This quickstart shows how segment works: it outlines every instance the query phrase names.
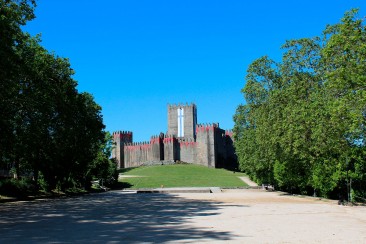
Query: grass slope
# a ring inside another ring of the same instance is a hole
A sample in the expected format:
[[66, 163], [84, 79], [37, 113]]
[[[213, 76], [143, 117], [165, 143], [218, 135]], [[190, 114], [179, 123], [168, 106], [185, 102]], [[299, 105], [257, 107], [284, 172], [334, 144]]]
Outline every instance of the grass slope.
[[136, 176], [134, 177], [127, 177], [120, 180], [125, 186], [129, 186], [132, 188], [157, 188], [162, 186], [167, 187], [243, 187], [248, 186], [238, 178], [246, 174], [220, 169], [208, 168], [203, 166], [188, 164], [177, 164], [175, 165], [165, 165], [141, 167], [121, 170], [122, 175], [131, 176]]

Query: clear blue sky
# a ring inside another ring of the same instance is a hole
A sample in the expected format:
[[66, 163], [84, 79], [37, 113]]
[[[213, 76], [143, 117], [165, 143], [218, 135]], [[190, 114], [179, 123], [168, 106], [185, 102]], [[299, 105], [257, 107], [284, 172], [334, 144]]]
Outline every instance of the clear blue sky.
[[245, 102], [240, 90], [244, 87], [246, 69], [251, 62], [265, 54], [278, 61], [281, 57], [280, 47], [286, 40], [319, 35], [327, 24], [337, 23], [346, 11], [354, 7], [360, 7], [359, 17], [366, 16], [366, 0], [310, 1], [249, 1], [182, 0], [178, 1], [94, 0], [37, 0], [36, 19], [28, 24], [24, 29], [32, 34], [42, 33], [42, 45], [60, 56], [69, 58], [72, 66], [76, 73], [74, 77], [78, 82], [78, 90], [90, 92], [101, 107], [107, 131], [129, 130], [134, 132], [134, 141], [142, 141], [149, 140], [151, 136], [167, 130], [167, 103], [194, 102], [198, 107], [198, 123], [220, 122], [220, 128], [229, 129], [234, 125], [232, 118], [238, 105]]

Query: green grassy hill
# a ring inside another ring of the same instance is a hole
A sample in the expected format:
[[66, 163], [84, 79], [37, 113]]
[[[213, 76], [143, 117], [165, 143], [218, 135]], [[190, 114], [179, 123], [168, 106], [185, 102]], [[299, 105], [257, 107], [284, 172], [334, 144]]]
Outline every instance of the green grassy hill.
[[239, 179], [239, 176], [244, 176], [245, 174], [222, 169], [208, 168], [203, 166], [188, 164], [178, 164], [174, 165], [169, 165], [149, 166], [125, 169], [121, 170], [122, 178], [120, 180], [124, 185], [128, 185], [132, 188], [157, 188], [162, 186], [167, 187], [243, 187], [247, 186], [244, 182]]

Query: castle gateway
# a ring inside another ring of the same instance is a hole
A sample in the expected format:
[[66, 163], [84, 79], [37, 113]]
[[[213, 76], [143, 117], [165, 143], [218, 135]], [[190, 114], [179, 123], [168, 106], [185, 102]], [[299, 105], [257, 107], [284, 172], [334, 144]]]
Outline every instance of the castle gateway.
[[224, 168], [235, 168], [237, 163], [237, 158], [234, 150], [231, 130], [224, 130], [220, 128], [218, 123], [206, 124], [197, 124], [197, 108], [195, 104], [183, 105], [168, 105], [168, 130], [166, 134], [160, 133], [160, 135], [154, 136], [147, 142], [133, 142], [133, 133], [129, 131], [120, 131], [112, 133], [115, 145], [111, 155], [117, 160], [119, 168], [126, 168], [146, 165], [168, 163], [173, 163], [177, 161], [202, 165], [209, 167]]

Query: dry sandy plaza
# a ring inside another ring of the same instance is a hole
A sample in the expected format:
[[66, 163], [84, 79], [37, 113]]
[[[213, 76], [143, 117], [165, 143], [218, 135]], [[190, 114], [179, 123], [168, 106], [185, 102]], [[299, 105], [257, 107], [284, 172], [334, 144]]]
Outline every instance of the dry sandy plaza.
[[27, 202], [0, 203], [0, 243], [366, 243], [366, 207], [339, 206], [336, 201], [327, 201], [306, 197], [292, 196], [279, 192], [269, 192], [262, 190], [225, 190], [220, 193], [137, 194], [120, 191], [114, 191], [98, 194], [91, 194], [73, 198], [38, 200]]

